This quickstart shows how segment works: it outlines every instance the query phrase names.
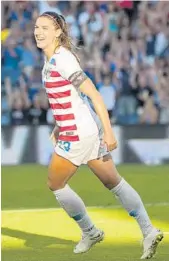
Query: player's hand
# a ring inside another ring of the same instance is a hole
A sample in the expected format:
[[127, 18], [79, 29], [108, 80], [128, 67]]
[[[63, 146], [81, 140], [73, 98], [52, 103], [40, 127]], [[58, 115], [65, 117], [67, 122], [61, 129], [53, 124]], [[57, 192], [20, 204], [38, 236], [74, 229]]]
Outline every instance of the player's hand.
[[107, 148], [107, 151], [111, 151], [117, 148], [117, 143], [114, 133], [111, 131], [107, 133], [104, 133], [103, 139], [105, 144], [106, 144]]

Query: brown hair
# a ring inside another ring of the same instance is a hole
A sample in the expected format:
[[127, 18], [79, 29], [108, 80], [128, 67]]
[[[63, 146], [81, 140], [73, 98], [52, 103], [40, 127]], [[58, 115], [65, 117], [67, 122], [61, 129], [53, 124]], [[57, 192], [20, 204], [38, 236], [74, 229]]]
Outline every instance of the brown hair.
[[58, 39], [59, 41], [59, 46], [62, 46], [70, 51], [75, 56], [79, 63], [79, 58], [77, 56], [74, 52], [72, 47], [78, 48], [72, 44], [71, 39], [69, 36], [67, 25], [67, 24], [64, 17], [63, 16], [58, 14], [54, 12], [45, 12], [39, 17], [47, 17], [52, 20], [57, 30], [59, 26], [59, 28], [63, 31], [62, 32]]

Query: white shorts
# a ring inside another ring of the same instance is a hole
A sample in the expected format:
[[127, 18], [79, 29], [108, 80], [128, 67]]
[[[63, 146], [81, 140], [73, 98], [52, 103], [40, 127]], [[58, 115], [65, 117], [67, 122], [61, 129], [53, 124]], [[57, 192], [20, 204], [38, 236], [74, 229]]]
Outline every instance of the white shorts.
[[79, 141], [74, 142], [70, 142], [58, 141], [55, 147], [55, 152], [62, 157], [67, 159], [73, 163], [74, 165], [79, 166], [82, 164], [87, 164], [88, 161], [99, 158], [107, 154], [108, 154], [106, 145], [104, 144], [102, 139], [102, 135], [95, 134], [95, 135], [90, 136], [83, 139]]

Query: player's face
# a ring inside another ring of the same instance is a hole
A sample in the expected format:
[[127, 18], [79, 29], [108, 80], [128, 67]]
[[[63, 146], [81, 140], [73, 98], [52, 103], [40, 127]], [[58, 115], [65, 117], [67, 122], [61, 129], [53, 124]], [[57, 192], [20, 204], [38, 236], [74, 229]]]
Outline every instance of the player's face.
[[56, 40], [58, 36], [58, 30], [61, 30], [59, 29], [57, 30], [55, 25], [54, 24], [52, 20], [46, 17], [39, 17], [36, 22], [34, 32], [35, 39], [37, 44], [37, 47], [44, 50], [45, 49], [49, 47], [56, 45]]

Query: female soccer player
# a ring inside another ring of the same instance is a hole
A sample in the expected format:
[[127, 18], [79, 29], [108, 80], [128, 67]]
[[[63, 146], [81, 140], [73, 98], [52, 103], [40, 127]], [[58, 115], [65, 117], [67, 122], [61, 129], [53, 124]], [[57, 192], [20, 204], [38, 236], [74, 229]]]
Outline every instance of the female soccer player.
[[[163, 233], [159, 230], [153, 227], [139, 195], [118, 173], [111, 157], [110, 152], [116, 148], [117, 144], [109, 119], [108, 114], [102, 99], [92, 82], [83, 71], [75, 54], [73, 53], [68, 35], [67, 25], [63, 16], [57, 14], [53, 12], [46, 12], [38, 17], [35, 26], [34, 34], [38, 48], [41, 48], [45, 56], [45, 63], [42, 73], [43, 81], [54, 117], [59, 128], [59, 132], [55, 147], [55, 151], [52, 156], [49, 166], [48, 185], [53, 192], [59, 203], [67, 213], [79, 226], [82, 231], [82, 238], [75, 248], [73, 253], [82, 253], [87, 251], [95, 244], [103, 240], [104, 236], [104, 232], [97, 228], [87, 213], [86, 208], [81, 198], [69, 187], [67, 183], [81, 164], [87, 164], [93, 172], [110, 192], [116, 196], [127, 211], [129, 215], [135, 218], [139, 225], [143, 235], [143, 244], [144, 250], [141, 259], [151, 258], [155, 253], [158, 243], [163, 239]], [[92, 110], [88, 102], [88, 98], [90, 99], [96, 112]], [[55, 138], [55, 128], [52, 135]]]

